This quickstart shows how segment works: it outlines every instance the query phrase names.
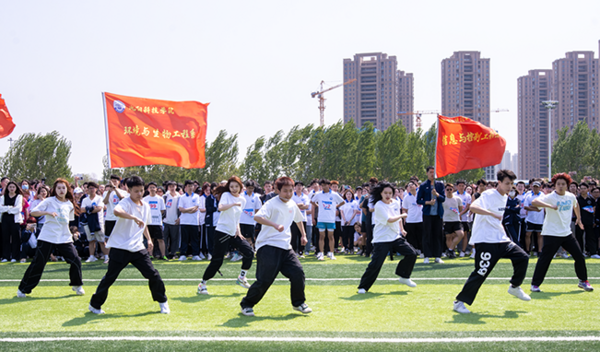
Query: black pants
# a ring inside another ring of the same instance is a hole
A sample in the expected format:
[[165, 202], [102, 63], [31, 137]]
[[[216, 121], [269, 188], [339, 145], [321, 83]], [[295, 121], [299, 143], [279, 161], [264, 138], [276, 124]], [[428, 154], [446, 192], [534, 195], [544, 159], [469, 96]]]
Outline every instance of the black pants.
[[180, 245], [180, 226], [178, 225], [164, 223], [163, 238], [165, 242], [165, 248], [167, 253], [170, 257], [174, 257]]
[[203, 280], [207, 281], [213, 278], [222, 265], [223, 263], [225, 253], [229, 251], [230, 246], [235, 247], [243, 255], [241, 270], [248, 270], [251, 268], [254, 252], [250, 245], [246, 240], [236, 236], [230, 236], [230, 235], [219, 231], [215, 231], [215, 240], [213, 254], [211, 261], [203, 275]]
[[110, 259], [108, 266], [107, 272], [100, 282], [96, 291], [91, 298], [90, 305], [96, 309], [100, 309], [107, 299], [109, 289], [116, 280], [123, 269], [130, 263], [139, 270], [143, 277], [149, 280], [149, 287], [154, 301], [161, 303], [167, 302], [165, 286], [158, 271], [153, 267], [149, 253], [146, 249], [136, 252], [131, 252], [126, 250], [115, 248], [111, 248], [109, 253]]
[[255, 235], [254, 237], [255, 231], [255, 226], [251, 224], [240, 224], [240, 229], [242, 236], [244, 236], [245, 238], [249, 238], [253, 241], [251, 242], [255, 242]]
[[305, 295], [304, 291], [305, 285], [305, 277], [303, 269], [293, 250], [288, 250], [266, 245], [257, 250], [257, 259], [256, 280], [249, 289], [246, 296], [242, 300], [240, 304], [243, 307], [253, 307], [258, 304], [274, 281], [279, 273], [280, 273], [290, 280], [290, 285], [291, 302], [294, 307], [302, 305], [305, 301]]
[[200, 251], [199, 232], [199, 225], [180, 225], [181, 236], [181, 240], [180, 255], [187, 255], [188, 247], [188, 243], [191, 242], [192, 251], [192, 255], [195, 256], [199, 255]]
[[584, 230], [580, 230], [579, 226], [576, 226], [576, 237], [582, 251], [584, 247], [584, 231], [585, 233], [585, 249], [589, 255], [597, 254], [598, 250], [598, 238], [596, 238], [594, 229], [592, 224], [588, 225], [584, 225]]
[[3, 220], [1, 224], [2, 230], [2, 255], [3, 259], [9, 260], [13, 259], [18, 261], [20, 258], [21, 232], [21, 228], [19, 223], [15, 223], [12, 214], [8, 214], [11, 216], [3, 216]]
[[423, 253], [425, 258], [429, 258], [433, 257], [437, 258], [441, 257], [442, 251], [442, 235], [443, 225], [442, 218], [436, 215], [432, 216], [428, 215], [423, 215], [423, 241], [422, 239]]
[[345, 249], [353, 252], [354, 246], [354, 226], [350, 225], [348, 226], [343, 226], [342, 229], [342, 243]]
[[[305, 251], [305, 247], [301, 242], [302, 235], [300, 230], [295, 222], [292, 222], [291, 227], [291, 241], [292, 249], [296, 252], [301, 254]], [[303, 222], [303, 225], [306, 230], [306, 222]]]
[[407, 233], [406, 239], [413, 248], [420, 250], [422, 250], [423, 228], [423, 222], [417, 223], [405, 223], [405, 229]]
[[334, 230], [334, 246], [335, 248], [330, 251], [334, 252], [338, 247], [340, 242], [340, 238], [342, 238], [343, 234], [342, 228], [341, 221], [336, 221], [335, 224], [336, 224], [336, 228]]
[[507, 232], [507, 233], [511, 238], [514, 243], [518, 244], [519, 242], [520, 227], [520, 223], [519, 221], [515, 221], [511, 224], [505, 224], [505, 228]]
[[373, 255], [371, 261], [362, 277], [359, 285], [359, 289], [369, 290], [376, 280], [383, 265], [388, 253], [399, 253], [405, 257], [398, 263], [395, 274], [403, 278], [410, 278], [417, 256], [413, 247], [402, 237], [401, 237], [391, 242], [381, 242], [373, 244]]
[[373, 234], [374, 224], [373, 226], [370, 220], [369, 220], [367, 221], [366, 222], [366, 241], [365, 256], [370, 256], [374, 249], [373, 246], [372, 242], [373, 238]]
[[35, 256], [25, 273], [23, 278], [19, 286], [19, 290], [24, 293], [29, 294], [38, 284], [41, 278], [44, 269], [52, 251], [56, 248], [60, 254], [64, 257], [65, 261], [70, 264], [69, 276], [70, 278], [70, 286], [83, 286], [81, 264], [81, 260], [77, 253], [73, 244], [71, 243], [56, 244], [48, 242], [42, 240], [38, 240]]
[[214, 249], [214, 239], [216, 226], [211, 226], [204, 224], [203, 229], [201, 240], [202, 252], [206, 255], [211, 254], [212, 256]]
[[586, 281], [588, 280], [585, 258], [577, 241], [571, 233], [570, 235], [565, 237], [551, 236], [543, 236], [543, 248], [542, 253], [537, 262], [532, 281], [532, 285], [539, 286], [541, 285], [546, 275], [551, 262], [559, 248], [562, 246], [565, 250], [571, 254], [574, 260], [575, 271], [579, 280]]
[[525, 277], [527, 269], [529, 257], [526, 252], [513, 242], [507, 242], [503, 243], [475, 243], [476, 250], [475, 269], [471, 274], [456, 299], [470, 305], [473, 303], [478, 291], [485, 280], [491, 272], [498, 261], [502, 258], [507, 258], [511, 259], [514, 271], [513, 275], [510, 282], [513, 286], [517, 287], [521, 285]]

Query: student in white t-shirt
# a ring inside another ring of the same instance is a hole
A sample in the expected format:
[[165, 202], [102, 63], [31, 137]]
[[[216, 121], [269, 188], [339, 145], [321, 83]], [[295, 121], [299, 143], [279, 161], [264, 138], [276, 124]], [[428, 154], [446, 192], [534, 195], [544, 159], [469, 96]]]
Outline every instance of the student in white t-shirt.
[[407, 214], [405, 229], [407, 232], [407, 240], [415, 249], [418, 254], [421, 254], [423, 234], [423, 218], [422, 205], [417, 203], [416, 195], [417, 193], [417, 184], [411, 181], [406, 187], [408, 192], [405, 196], [402, 205], [403, 212]]
[[200, 203], [200, 197], [194, 191], [194, 181], [186, 180], [184, 184], [184, 189], [185, 193], [178, 198], [178, 209], [180, 213], [179, 221], [181, 234], [180, 255], [179, 260], [183, 261], [187, 259], [188, 243], [191, 243], [192, 255], [192, 260], [202, 260], [200, 256], [199, 217], [198, 215]]
[[251, 287], [246, 278], [247, 271], [251, 268], [254, 252], [252, 248], [241, 233], [240, 226], [240, 219], [242, 212], [246, 205], [246, 200], [240, 193], [243, 186], [242, 181], [236, 176], [232, 176], [225, 184], [216, 188], [214, 193], [219, 199], [218, 209], [221, 213], [215, 231], [213, 255], [210, 263], [204, 272], [202, 281], [198, 286], [198, 294], [209, 294], [206, 285], [207, 281], [213, 278], [222, 265], [225, 255], [229, 250], [230, 246], [235, 248], [242, 254], [242, 263], [240, 275], [238, 277], [236, 283], [245, 288]]
[[358, 294], [365, 294], [375, 282], [388, 254], [400, 253], [403, 257], [398, 264], [395, 271], [396, 275], [400, 276], [399, 282], [410, 287], [416, 287], [417, 285], [410, 278], [416, 261], [417, 255], [414, 249], [405, 239], [406, 232], [403, 230], [402, 219], [408, 216], [405, 214], [401, 214], [401, 206], [398, 200], [393, 199], [394, 193], [394, 186], [384, 181], [371, 189], [371, 196], [374, 206], [372, 221], [374, 225], [373, 234], [373, 249], [371, 261], [361, 279], [358, 289]]
[[306, 314], [313, 312], [305, 302], [305, 277], [303, 269], [291, 245], [291, 224], [295, 223], [301, 233], [301, 243], [305, 245], [307, 240], [303, 222], [304, 218], [296, 202], [293, 201], [294, 181], [288, 177], [281, 177], [274, 182], [279, 195], [267, 201], [254, 217], [262, 226], [256, 242], [257, 254], [257, 264], [256, 275], [257, 279], [252, 285], [241, 302], [242, 314], [249, 316], [254, 316], [253, 307], [258, 304], [274, 281], [279, 272], [290, 280], [291, 288], [291, 300], [293, 309]]
[[454, 185], [450, 183], [445, 184], [446, 200], [442, 205], [444, 210], [443, 218], [444, 226], [444, 232], [446, 237], [447, 255], [451, 259], [456, 257], [455, 249], [458, 244], [463, 238], [464, 234], [460, 216], [462, 212], [462, 200], [458, 196], [454, 196]]
[[358, 203], [355, 199], [354, 194], [351, 189], [343, 189], [342, 197], [345, 201], [343, 205], [339, 209], [342, 221], [341, 220], [342, 228], [342, 243], [345, 250], [345, 254], [354, 254], [354, 225], [357, 220], [357, 216], [361, 211]]
[[88, 223], [83, 227], [89, 242], [89, 250], [90, 256], [86, 262], [93, 262], [97, 260], [95, 255], [96, 249], [96, 242], [98, 243], [105, 259], [104, 263], [107, 264], [109, 260], [108, 251], [105, 246], [106, 240], [104, 233], [104, 215], [103, 211], [104, 207], [104, 202], [103, 197], [97, 194], [98, 184], [94, 182], [88, 182], [87, 191], [87, 197], [83, 199], [81, 204], [82, 212], [87, 212], [88, 216]]
[[542, 185], [539, 181], [534, 181], [532, 187], [532, 191], [525, 196], [524, 205], [527, 212], [526, 223], [525, 250], [528, 254], [531, 250], [531, 246], [532, 236], [534, 232], [537, 233], [538, 239], [536, 247], [537, 252], [541, 251], [542, 243], [542, 239], [541, 235], [545, 211], [532, 205], [533, 200], [543, 195], [540, 189]]
[[566, 172], [553, 175], [552, 182], [556, 186], [556, 190], [549, 194], [541, 196], [533, 200], [532, 205], [539, 208], [546, 208], [546, 215], [541, 234], [543, 238], [543, 247], [542, 252], [537, 262], [533, 276], [531, 288], [531, 292], [541, 292], [539, 287], [542, 283], [552, 260], [561, 246], [573, 256], [576, 274], [579, 279], [578, 286], [586, 291], [593, 291], [593, 287], [589, 284], [586, 265], [585, 258], [581, 249], [571, 230], [571, 219], [573, 212], [576, 217], [576, 225], [583, 229], [584, 227], [581, 221], [580, 209], [575, 195], [566, 190], [573, 180]]
[[314, 207], [318, 209], [317, 218], [317, 227], [319, 231], [319, 251], [317, 255], [317, 260], [324, 260], [324, 256], [323, 254], [325, 243], [325, 237], [327, 233], [329, 241], [329, 251], [327, 254], [331, 260], [335, 260], [333, 252], [335, 249], [334, 234], [334, 230], [336, 226], [335, 219], [337, 208], [341, 207], [345, 202], [338, 193], [334, 192], [330, 189], [331, 182], [326, 179], [321, 179], [319, 183], [322, 188], [322, 191], [314, 194], [311, 200]]
[[[109, 289], [116, 280], [121, 272], [130, 262], [148, 281], [153, 300], [159, 302], [160, 312], [164, 314], [170, 313], [164, 284], [157, 270], [153, 267], [150, 255], [154, 248], [147, 227], [151, 220], [151, 213], [150, 206], [143, 201], [144, 187], [144, 181], [138, 176], [133, 176], [127, 179], [127, 185], [130, 196], [122, 200], [113, 210], [118, 219], [112, 234], [107, 243], [107, 247], [110, 248], [110, 260], [106, 274], [101, 280], [95, 293], [92, 297], [88, 308], [93, 314], [105, 314], [101, 307], [106, 301]], [[144, 236], [148, 243], [148, 251], [145, 247], [143, 240]]]
[[474, 263], [476, 268], [471, 274], [454, 302], [453, 309], [460, 313], [470, 313], [463, 303], [472, 304], [481, 286], [496, 264], [502, 258], [511, 259], [514, 271], [508, 293], [522, 300], [527, 301], [532, 300], [520, 287], [526, 275], [529, 257], [523, 250], [508, 237], [502, 223], [508, 197], [507, 194], [512, 188], [516, 176], [511, 170], [499, 170], [497, 174], [498, 184], [497, 189], [486, 190], [471, 205], [471, 212], [477, 214], [473, 226], [471, 239], [469, 243], [476, 246], [477, 250]]
[[[292, 200], [297, 205], [300, 210], [303, 217], [303, 224], [306, 232], [307, 226], [307, 212], [310, 207], [310, 201], [309, 196], [303, 193], [304, 184], [300, 181], [296, 181], [294, 185], [294, 190]], [[304, 258], [305, 248], [305, 244], [302, 244], [301, 241], [302, 234], [299, 227], [295, 222], [292, 222], [291, 227], [291, 232], [292, 236], [291, 240], [291, 244], [294, 251], [300, 258]]]
[[45, 199], [31, 211], [31, 215], [35, 217], [45, 216], [45, 224], [42, 229], [37, 240], [37, 247], [35, 257], [26, 271], [17, 291], [17, 296], [21, 298], [32, 292], [39, 282], [46, 264], [55, 248], [70, 266], [69, 274], [70, 280], [70, 285], [77, 295], [81, 295], [85, 293], [82, 287], [83, 283], [82, 278], [81, 261], [73, 244], [72, 234], [69, 230], [69, 221], [74, 220], [74, 213], [73, 196], [68, 181], [59, 178], [54, 183], [49, 197]]
[[262, 202], [259, 195], [254, 192], [256, 186], [256, 182], [252, 180], [247, 180], [244, 184], [246, 189], [242, 192], [242, 196], [246, 199], [246, 205], [242, 211], [240, 219], [240, 229], [242, 234], [250, 244], [252, 246], [254, 242], [255, 234], [255, 227], [256, 223], [254, 219], [254, 216], [261, 207], [262, 206]]
[[179, 248], [180, 236], [180, 228], [179, 224], [180, 222], [179, 218], [180, 214], [178, 208], [180, 195], [177, 191], [176, 193], [177, 183], [173, 181], [169, 181], [167, 184], [167, 193], [162, 197], [165, 203], [166, 215], [163, 221], [163, 236], [165, 243], [165, 252], [168, 252], [167, 258], [171, 259], [175, 258], [176, 253]]
[[115, 217], [113, 212], [114, 208], [119, 202], [122, 199], [126, 196], [127, 192], [119, 188], [121, 177], [114, 175], [110, 175], [110, 183], [107, 185], [103, 194], [103, 201], [106, 207], [105, 226], [105, 237], [109, 238], [116, 223], [117, 218]]
[[156, 194], [158, 186], [155, 182], [150, 182], [147, 187], [149, 194], [142, 200], [150, 205], [151, 217], [151, 221], [147, 224], [148, 230], [152, 239], [157, 241], [161, 255], [160, 260], [168, 260], [165, 254], [165, 244], [163, 236], [163, 224], [162, 217], [166, 210], [164, 199]]

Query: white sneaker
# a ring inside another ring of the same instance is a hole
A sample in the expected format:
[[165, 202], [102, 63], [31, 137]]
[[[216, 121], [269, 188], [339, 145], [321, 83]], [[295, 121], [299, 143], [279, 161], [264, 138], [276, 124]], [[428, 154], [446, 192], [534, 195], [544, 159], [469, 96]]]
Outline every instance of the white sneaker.
[[207, 289], [207, 288], [206, 284], [201, 282], [198, 286], [198, 289], [197, 294], [203, 294], [208, 295], [209, 293]]
[[2, 261], [0, 262], [5, 263], [9, 261], [6, 259], [2, 259]]
[[[16, 259], [12, 259], [11, 262], [12, 263], [16, 263], [17, 260]], [[593, 256], [592, 255], [592, 257], [593, 257]]]
[[[98, 260], [95, 256], [90, 256], [86, 261], [86, 263], [89, 263], [94, 262]], [[99, 314], [98, 312], [97, 314]]]
[[465, 307], [464, 302], [460, 301], [455, 301], [453, 305], [453, 310], [457, 312], [463, 314], [467, 314], [471, 312]]
[[424, 258], [423, 263], [425, 264], [429, 264], [429, 258], [425, 257], [427, 258]]
[[293, 307], [293, 309], [300, 312], [304, 314], [308, 314], [312, 312], [312, 309], [305, 303], [304, 303], [297, 307]]
[[442, 264], [445, 262], [440, 258], [435, 258], [435, 263]]
[[241, 313], [246, 316], [255, 316], [253, 309], [254, 308], [246, 307], [241, 309]]
[[200, 253], [199, 256], [202, 260], [206, 259], [206, 258], [203, 253]]
[[327, 255], [330, 260], [336, 260], [335, 255], [334, 257], [333, 252], [328, 252], [328, 253]]
[[17, 297], [20, 298], [25, 298], [26, 296], [26, 294], [22, 292], [19, 289], [17, 292]]
[[202, 260], [199, 256], [195, 255], [197, 256], [193, 256], [192, 259], [194, 261], [200, 261]]
[[91, 307], [91, 303], [88, 308], [90, 312], [94, 313], [95, 314], [105, 314], [105, 312], [101, 309], [97, 309], [92, 306]]
[[183, 255], [179, 257], [179, 261], [183, 261], [187, 260], [187, 257], [184, 255]]
[[324, 256], [322, 252], [319, 252], [317, 255], [317, 260], [321, 260], [320, 261], [324, 260]]
[[475, 257], [475, 251], [474, 249], [470, 256], [470, 258], [474, 259]]
[[508, 290], [508, 293], [522, 300], [526, 301], [530, 301], [531, 299], [531, 297], [524, 292], [520, 287], [514, 287], [511, 285]]
[[406, 285], [410, 287], [415, 287], [418, 285], [409, 278], [399, 278], [399, 282]]
[[539, 286], [531, 285], [531, 292], [541, 292], [541, 288], [540, 290]]
[[464, 257], [465, 256], [465, 252], [464, 251], [460, 251], [459, 256], [460, 257]]
[[244, 288], [249, 289], [251, 286], [248, 282], [246, 278], [244, 277], [238, 276], [236, 283], [237, 284]]
[[361, 288], [358, 290], [358, 294], [366, 294], [367, 291], [363, 288]]
[[422, 253], [420, 253], [419, 256], [419, 258], [423, 259], [424, 258], [424, 254]]
[[207, 257], [207, 260], [210, 260], [208, 261], [212, 260], [212, 255], [209, 253]]
[[163, 314], [168, 314], [170, 313], [170, 309], [167, 301], [163, 303], [159, 303], [160, 309], [160, 313]]
[[568, 253], [566, 251], [562, 253], [562, 258], [567, 259], [570, 257]]
[[446, 253], [442, 253], [441, 259], [442, 258], [446, 258], [447, 257]]
[[85, 294], [85, 292], [82, 286], [73, 286], [72, 289], [77, 295], [81, 295], [80, 296]]
[[596, 254], [593, 255], [592, 254], [590, 258], [595, 259], [600, 259], [600, 255]]
[[108, 264], [109, 262], [109, 257], [107, 254], [105, 257], [104, 263], [103, 261], [104, 264]]

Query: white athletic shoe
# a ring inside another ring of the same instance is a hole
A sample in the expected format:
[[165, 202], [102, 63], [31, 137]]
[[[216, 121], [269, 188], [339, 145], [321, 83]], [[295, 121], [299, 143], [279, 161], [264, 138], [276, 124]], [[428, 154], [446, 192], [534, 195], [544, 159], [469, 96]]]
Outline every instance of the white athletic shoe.
[[187, 260], [187, 257], [184, 255], [183, 255], [179, 257], [179, 261], [183, 261]]
[[80, 296], [85, 294], [85, 292], [82, 286], [73, 286], [72, 289], [77, 295], [81, 295]]
[[410, 287], [416, 287], [417, 285], [416, 283], [409, 278], [399, 278], [399, 282], [402, 284], [404, 284]]
[[508, 290], [508, 293], [524, 301], [530, 301], [531, 299], [531, 297], [524, 292], [521, 288], [522, 287], [514, 287], [511, 285]]
[[531, 292], [541, 292], [541, 288], [540, 290], [539, 286], [533, 285], [531, 285]]
[[459, 256], [460, 257], [464, 257], [465, 256], [465, 252], [464, 251], [460, 251]]
[[567, 259], [570, 257], [568, 253], [565, 251], [562, 253], [562, 258]]
[[445, 262], [440, 258], [435, 258], [435, 263], [442, 264]]
[[202, 260], [201, 257], [196, 255], [197, 256], [193, 256], [192, 259], [194, 261], [200, 261]]
[[334, 256], [333, 252], [328, 252], [328, 254], [327, 255], [330, 260], [336, 260], [335, 256]]
[[206, 259], [206, 258], [203, 253], [200, 253], [199, 256], [202, 260]]
[[236, 283], [237, 284], [240, 286], [245, 288], [248, 289], [252, 286], [250, 285], [245, 277], [238, 276]]
[[[16, 259], [12, 259], [11, 262], [12, 263], [16, 263], [17, 260]], [[593, 256], [592, 255], [592, 257], [593, 257]]]
[[600, 259], [600, 255], [596, 254], [593, 255], [592, 254], [590, 258], [595, 259]]
[[420, 253], [419, 256], [419, 258], [423, 259], [424, 258], [424, 254], [422, 253]]
[[429, 264], [429, 258], [425, 257], [427, 258], [424, 258], [423, 263], [425, 264]]
[[312, 312], [312, 309], [305, 303], [304, 303], [297, 307], [293, 307], [293, 309], [300, 312], [304, 314], [308, 314]]
[[208, 261], [212, 260], [212, 255], [209, 253], [207, 257], [207, 260], [210, 260]]
[[22, 292], [19, 289], [17, 292], [17, 297], [20, 298], [25, 298], [26, 296], [26, 294]]
[[6, 259], [2, 259], [2, 261], [0, 262], [5, 263], [9, 261]]
[[88, 308], [91, 313], [92, 311], [92, 313], [100, 315], [101, 314], [105, 314], [105, 312], [101, 309], [97, 309], [92, 306], [91, 307], [91, 303]]
[[241, 260], [243, 257], [243, 256], [236, 252], [233, 256], [232, 255], [231, 261], [234, 262]]
[[167, 301], [163, 303], [159, 303], [160, 309], [160, 313], [163, 314], [168, 314], [170, 313], [170, 309]]
[[321, 260], [320, 261], [324, 260], [324, 256], [322, 252], [319, 252], [317, 255], [317, 260]]
[[457, 312], [463, 314], [467, 314], [471, 312], [465, 307], [464, 302], [460, 301], [454, 301], [453, 306], [453, 310]]
[[105, 257], [104, 264], [108, 264], [109, 262], [109, 257], [107, 254]]
[[475, 257], [475, 251], [474, 249], [470, 256], [470, 258], [474, 259]]
[[206, 284], [201, 282], [198, 286], [198, 289], [197, 294], [203, 294], [208, 295], [209, 293], [207, 289], [207, 288]]
[[254, 308], [248, 307], [244, 307], [241, 309], [241, 313], [246, 316], [255, 316], [253, 309]]
[[358, 294], [366, 294], [367, 291], [363, 288], [361, 288], [358, 290]]
[[94, 262], [98, 260], [95, 256], [90, 256], [86, 261], [86, 263], [89, 263]]

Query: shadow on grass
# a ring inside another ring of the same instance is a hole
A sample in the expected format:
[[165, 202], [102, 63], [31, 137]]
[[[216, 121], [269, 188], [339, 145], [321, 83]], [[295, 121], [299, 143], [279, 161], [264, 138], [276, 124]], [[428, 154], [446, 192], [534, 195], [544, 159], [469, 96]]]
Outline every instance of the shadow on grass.
[[232, 318], [221, 325], [217, 326], [234, 328], [247, 327], [250, 323], [254, 322], [270, 320], [271, 321], [280, 321], [280, 322], [292, 320], [292, 319], [308, 317], [308, 315], [290, 313], [290, 314], [283, 316], [277, 316], [273, 317], [265, 316], [257, 316], [251, 317], [245, 316], [240, 313], [238, 317]]
[[70, 294], [72, 295], [67, 295], [55, 297], [42, 297], [28, 296], [25, 298], [20, 298], [15, 295], [13, 298], [0, 299], [0, 305], [19, 303], [24, 302], [28, 302], [40, 300], [49, 300], [64, 299], [72, 297], [79, 297], [74, 294]]
[[519, 313], [528, 313], [524, 311], [505, 311], [503, 315], [484, 314], [478, 313], [463, 314], [459, 313], [454, 313], [452, 321], [447, 321], [444, 323], [455, 324], [470, 324], [475, 325], [486, 324], [486, 322], [480, 319], [486, 318], [509, 319], [515, 319], [519, 317]]
[[392, 291], [394, 292], [384, 293], [376, 293], [368, 292], [364, 294], [354, 294], [353, 296], [347, 297], [340, 297], [341, 299], [351, 301], [362, 301], [370, 299], [373, 299], [382, 296], [403, 296], [408, 295], [408, 291]]
[[100, 315], [89, 312], [86, 312], [83, 317], [74, 318], [62, 324], [63, 327], [67, 327], [84, 325], [86, 324], [104, 320], [111, 319], [132, 318], [145, 316], [149, 315], [160, 314], [160, 311], [152, 311], [150, 312], [141, 313], [135, 314], [100, 314]]
[[171, 300], [176, 300], [185, 303], [195, 303], [199, 302], [206, 301], [212, 298], [227, 298], [240, 297], [244, 295], [243, 293], [236, 292], [234, 293], [221, 295], [215, 294], [206, 295], [204, 294], [199, 294], [194, 296], [184, 297], [172, 297], [168, 298]]
[[581, 290], [572, 290], [574, 291], [562, 292], [531, 292], [530, 296], [531, 295], [532, 299], [536, 300], [541, 299], [545, 299], [547, 300], [557, 296], [565, 295], [582, 294], [586, 293], [585, 291]]

